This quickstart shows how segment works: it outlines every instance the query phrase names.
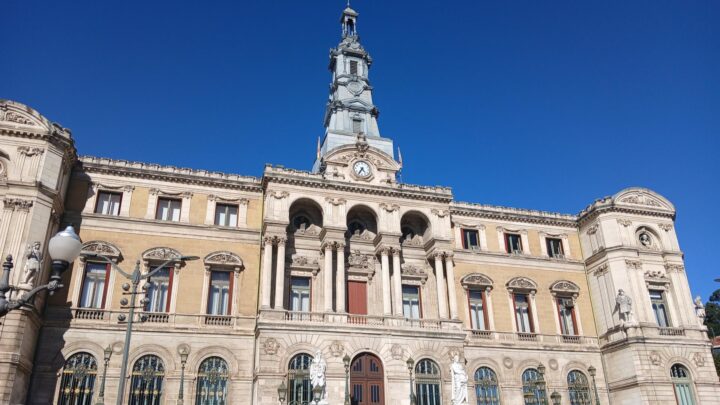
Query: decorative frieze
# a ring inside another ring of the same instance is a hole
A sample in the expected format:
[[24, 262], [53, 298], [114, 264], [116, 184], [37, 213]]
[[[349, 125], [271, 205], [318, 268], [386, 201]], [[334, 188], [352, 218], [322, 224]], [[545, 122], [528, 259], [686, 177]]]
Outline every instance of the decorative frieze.
[[638, 260], [625, 259], [626, 267], [631, 270], [641, 270], [642, 268], [642, 262]]
[[28, 211], [33, 205], [33, 201], [17, 198], [4, 198], [3, 202], [6, 209], [10, 209], [20, 211]]

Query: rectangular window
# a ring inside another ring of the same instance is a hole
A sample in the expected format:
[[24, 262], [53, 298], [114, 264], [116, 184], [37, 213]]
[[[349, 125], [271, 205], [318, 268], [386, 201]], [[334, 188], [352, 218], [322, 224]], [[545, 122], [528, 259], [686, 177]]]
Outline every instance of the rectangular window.
[[310, 278], [304, 277], [291, 277], [290, 300], [290, 311], [305, 312], [310, 312], [310, 303], [311, 289]]
[[479, 235], [477, 230], [466, 229], [462, 229], [463, 243], [463, 249], [479, 249]]
[[513, 294], [513, 299], [515, 310], [517, 329], [518, 332], [530, 333], [534, 333], [534, 329], [531, 318], [531, 312], [529, 298], [528, 294]]
[[229, 271], [211, 271], [210, 278], [210, 283], [208, 295], [208, 299], [207, 314], [212, 315], [230, 315], [231, 311], [232, 283], [232, 273]]
[[118, 193], [103, 191], [98, 192], [95, 210], [95, 213], [98, 214], [118, 216], [120, 211], [120, 206], [122, 197], [122, 193]]
[[480, 290], [468, 290], [468, 296], [472, 329], [477, 330], [487, 330], [487, 317], [485, 301], [485, 292]]
[[556, 301], [562, 335], [577, 335], [577, 331], [575, 319], [574, 304], [572, 298], [564, 297], [559, 297]]
[[420, 319], [422, 314], [420, 307], [420, 292], [418, 286], [404, 285], [402, 287], [403, 313], [405, 318], [414, 319]]
[[[152, 276], [148, 282], [147, 297], [149, 301], [146, 307], [146, 311], [151, 312], [169, 312], [170, 304], [170, 294], [172, 283], [172, 275], [173, 273], [170, 268], [163, 268]], [[155, 270], [151, 267], [151, 271]]]
[[562, 239], [556, 238], [546, 238], [546, 245], [548, 256], [552, 258], [564, 258], [564, 253], [562, 243]]
[[216, 204], [215, 217], [215, 225], [231, 227], [237, 227], [238, 219], [238, 205]]
[[521, 237], [519, 234], [505, 233], [505, 239], [506, 251], [509, 253], [522, 253], [523, 249], [522, 244]]
[[178, 222], [180, 219], [181, 205], [181, 201], [176, 199], [162, 198], [158, 199], [156, 214], [156, 219], [166, 221], [173, 221]]
[[110, 265], [105, 263], [97, 263], [87, 262], [85, 266], [85, 271], [80, 301], [79, 306], [83, 308], [92, 308], [101, 309], [105, 307], [105, 298], [107, 290], [107, 284], [109, 277]]
[[350, 74], [355, 75], [359, 74], [358, 73], [358, 62], [356, 61], [350, 61]]
[[654, 313], [658, 326], [663, 327], [669, 327], [670, 325], [668, 316], [667, 311], [667, 305], [665, 299], [665, 292], [661, 290], [649, 290], [653, 313]]
[[352, 122], [353, 127], [352, 129], [353, 133], [357, 133], [355, 134], [362, 132], [362, 120], [358, 119], [353, 119]]

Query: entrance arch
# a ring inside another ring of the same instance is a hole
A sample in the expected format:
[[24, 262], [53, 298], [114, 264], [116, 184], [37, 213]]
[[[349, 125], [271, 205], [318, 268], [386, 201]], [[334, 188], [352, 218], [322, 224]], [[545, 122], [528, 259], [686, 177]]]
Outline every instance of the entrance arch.
[[354, 358], [351, 364], [350, 371], [350, 392], [352, 405], [384, 405], [384, 371], [382, 363], [378, 357], [370, 353], [361, 353]]

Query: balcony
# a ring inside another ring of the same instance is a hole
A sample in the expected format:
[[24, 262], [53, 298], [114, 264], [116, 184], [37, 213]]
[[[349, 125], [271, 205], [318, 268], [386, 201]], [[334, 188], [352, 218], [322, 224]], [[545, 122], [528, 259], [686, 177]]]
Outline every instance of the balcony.
[[324, 323], [337, 324], [344, 324], [386, 327], [403, 327], [427, 329], [442, 329], [444, 324], [458, 324], [458, 322], [421, 319], [414, 319], [391, 316], [359, 315], [355, 314], [322, 313], [311, 312], [284, 311], [284, 320], [288, 322], [309, 323], [326, 324]]
[[658, 330], [658, 334], [662, 336], [685, 336], [685, 332], [684, 329], [680, 328], [668, 327], [659, 327]]

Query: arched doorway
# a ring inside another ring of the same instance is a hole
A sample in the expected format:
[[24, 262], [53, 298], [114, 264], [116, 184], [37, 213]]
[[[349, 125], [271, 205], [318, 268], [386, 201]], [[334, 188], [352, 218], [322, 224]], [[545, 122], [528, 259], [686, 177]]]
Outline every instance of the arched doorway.
[[369, 353], [361, 353], [353, 359], [350, 369], [350, 392], [352, 405], [384, 405], [384, 372], [382, 363], [377, 356]]

